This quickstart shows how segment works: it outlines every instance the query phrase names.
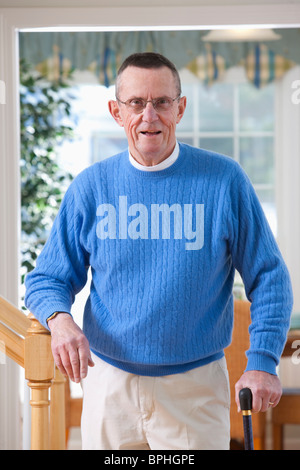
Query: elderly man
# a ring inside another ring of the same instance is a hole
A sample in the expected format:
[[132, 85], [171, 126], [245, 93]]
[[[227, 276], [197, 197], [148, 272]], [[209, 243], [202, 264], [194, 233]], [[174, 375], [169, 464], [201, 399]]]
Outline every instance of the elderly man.
[[[128, 142], [128, 150], [87, 168], [72, 183], [65, 196], [48, 241], [37, 262], [36, 268], [26, 278], [26, 305], [51, 332], [53, 356], [59, 369], [73, 380], [83, 382], [82, 442], [85, 449], [228, 449], [230, 437], [229, 424], [229, 390], [224, 348], [230, 344], [233, 320], [232, 288], [235, 268], [242, 274], [248, 298], [252, 303], [251, 343], [246, 370], [236, 385], [236, 392], [247, 386], [253, 390], [253, 411], [265, 411], [279, 402], [282, 388], [275, 371], [286, 339], [292, 305], [292, 295], [289, 275], [249, 180], [238, 164], [230, 158], [176, 142], [175, 130], [186, 109], [186, 98], [181, 96], [179, 73], [171, 62], [159, 54], [143, 53], [130, 56], [119, 69], [116, 86], [116, 101], [109, 101], [109, 111], [119, 126], [124, 127]], [[84, 314], [83, 333], [73, 320], [70, 309], [76, 294], [87, 282], [87, 267], [91, 267], [92, 283]]]

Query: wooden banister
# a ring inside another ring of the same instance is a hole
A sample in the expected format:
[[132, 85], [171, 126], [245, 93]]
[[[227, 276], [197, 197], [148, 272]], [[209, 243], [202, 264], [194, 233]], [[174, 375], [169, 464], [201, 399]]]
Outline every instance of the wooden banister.
[[5, 299], [2, 297], [0, 297], [0, 322], [4, 324], [13, 330], [18, 334], [24, 337], [26, 336], [27, 330], [30, 326], [30, 321], [26, 315]]
[[22, 367], [24, 367], [24, 339], [15, 333], [4, 325], [0, 323], [0, 338], [5, 346], [5, 350], [4, 351], [6, 355]]
[[81, 423], [81, 418], [83, 402], [82, 397], [74, 398], [71, 396], [71, 392], [69, 383], [67, 380], [65, 388], [66, 418], [66, 428], [68, 432], [70, 428], [76, 427], [80, 427]]
[[50, 446], [51, 450], [64, 450], [66, 446], [66, 418], [65, 395], [65, 386], [66, 380], [56, 366], [55, 368], [54, 378], [52, 380], [51, 392], [50, 415]]
[[[54, 366], [54, 362], [51, 350], [51, 341], [50, 332], [40, 324], [36, 318], [31, 314], [27, 316], [6, 300], [0, 296], [0, 336], [1, 346], [4, 345], [3, 352], [25, 369], [25, 377], [31, 390], [31, 450], [65, 449], [66, 443], [65, 402], [65, 379]], [[51, 414], [50, 411], [50, 403], [49, 392], [51, 388]]]
[[50, 332], [39, 323], [32, 314], [29, 314], [31, 325], [27, 332], [25, 339], [25, 377], [28, 381], [28, 385], [31, 390], [31, 399], [30, 401], [32, 413], [32, 421], [31, 446], [32, 450], [50, 450], [49, 416], [49, 408], [50, 404], [49, 397], [49, 391], [54, 374], [54, 363], [51, 351], [51, 343]]

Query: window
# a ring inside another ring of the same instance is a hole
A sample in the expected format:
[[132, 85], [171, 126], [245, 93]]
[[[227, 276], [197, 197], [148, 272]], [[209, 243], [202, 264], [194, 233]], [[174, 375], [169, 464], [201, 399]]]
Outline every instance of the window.
[[187, 83], [183, 82], [183, 94], [187, 95], [188, 103], [187, 111], [178, 127], [177, 138], [186, 143], [230, 156], [240, 163], [250, 178], [264, 209], [272, 229], [276, 235], [275, 184], [275, 153], [274, 144], [275, 138], [274, 134], [275, 120], [274, 112], [275, 94], [274, 83], [259, 90], [248, 82], [242, 81], [218, 83], [211, 86], [206, 86], [196, 82]]
[[[239, 78], [238, 69], [229, 80], [209, 86], [202, 84], [187, 71], [182, 72], [182, 84], [183, 94], [187, 96], [188, 104], [185, 115], [177, 128], [178, 140], [194, 146], [218, 152], [230, 156], [240, 163], [250, 178], [264, 209], [275, 236], [277, 227], [275, 204], [274, 109], [275, 92], [273, 83], [259, 90], [245, 80]], [[74, 115], [78, 117], [76, 128], [77, 140], [73, 143], [64, 144], [62, 155], [62, 162], [74, 174], [90, 164], [102, 160], [127, 148], [127, 141], [123, 129], [118, 127], [108, 111], [107, 101], [115, 98], [114, 87], [107, 88], [97, 85], [82, 85], [75, 88]]]

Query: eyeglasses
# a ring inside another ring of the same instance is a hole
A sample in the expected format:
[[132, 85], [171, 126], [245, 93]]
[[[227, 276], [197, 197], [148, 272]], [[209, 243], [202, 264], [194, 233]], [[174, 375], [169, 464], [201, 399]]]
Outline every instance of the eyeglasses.
[[146, 107], [148, 103], [152, 103], [153, 107], [158, 113], [167, 111], [172, 108], [174, 102], [180, 98], [180, 94], [174, 99], [167, 97], [162, 97], [151, 100], [145, 100], [141, 98], [133, 98], [126, 101], [122, 101], [116, 96], [117, 101], [118, 101], [126, 106], [130, 112], [137, 114], [141, 114]]

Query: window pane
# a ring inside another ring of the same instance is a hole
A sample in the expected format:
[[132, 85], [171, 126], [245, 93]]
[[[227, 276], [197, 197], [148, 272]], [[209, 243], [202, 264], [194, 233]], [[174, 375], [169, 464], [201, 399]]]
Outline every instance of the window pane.
[[273, 137], [248, 137], [244, 138], [240, 138], [240, 162], [253, 184], [273, 184], [274, 180], [274, 148]]
[[233, 113], [234, 109], [233, 102], [233, 86], [230, 84], [217, 84], [210, 87], [199, 87], [199, 127], [200, 131], [233, 131]]
[[186, 96], [187, 100], [187, 104], [184, 115], [177, 127], [178, 131], [192, 131], [194, 126], [194, 105], [193, 92], [195, 88], [195, 84], [186, 84], [182, 83], [182, 96]]
[[108, 106], [108, 102], [110, 99], [115, 100], [115, 87], [113, 86], [107, 88], [103, 86], [93, 85], [79, 85], [74, 88], [74, 93], [77, 98], [72, 104], [72, 108], [79, 121], [79, 125], [83, 125], [88, 122], [91, 124], [96, 123], [99, 128], [104, 132], [114, 130], [118, 127], [110, 114]]
[[275, 236], [276, 236], [277, 232], [277, 218], [275, 202], [275, 192], [274, 188], [269, 188], [271, 189], [256, 189], [256, 192], [259, 199], [261, 203], [266, 216], [270, 226]]
[[91, 161], [92, 163], [100, 161], [112, 156], [128, 148], [128, 143], [126, 138], [108, 137], [101, 136], [101, 134], [95, 133], [91, 137]]
[[190, 138], [188, 137], [181, 137], [179, 134], [177, 137], [178, 141], [186, 144], [192, 146], [197, 146], [197, 144], [195, 144], [194, 140], [191, 136]]
[[200, 138], [200, 147], [209, 150], [226, 155], [232, 157], [233, 155], [233, 139], [231, 138], [219, 138], [216, 137], [212, 138]]
[[239, 86], [240, 96], [240, 131], [272, 131], [274, 128], [274, 85], [269, 85], [259, 89], [250, 84], [244, 84]]
[[275, 194], [274, 186], [268, 189], [261, 189], [258, 187], [259, 188], [255, 188], [256, 192], [257, 195], [261, 203], [267, 206], [274, 206]]

